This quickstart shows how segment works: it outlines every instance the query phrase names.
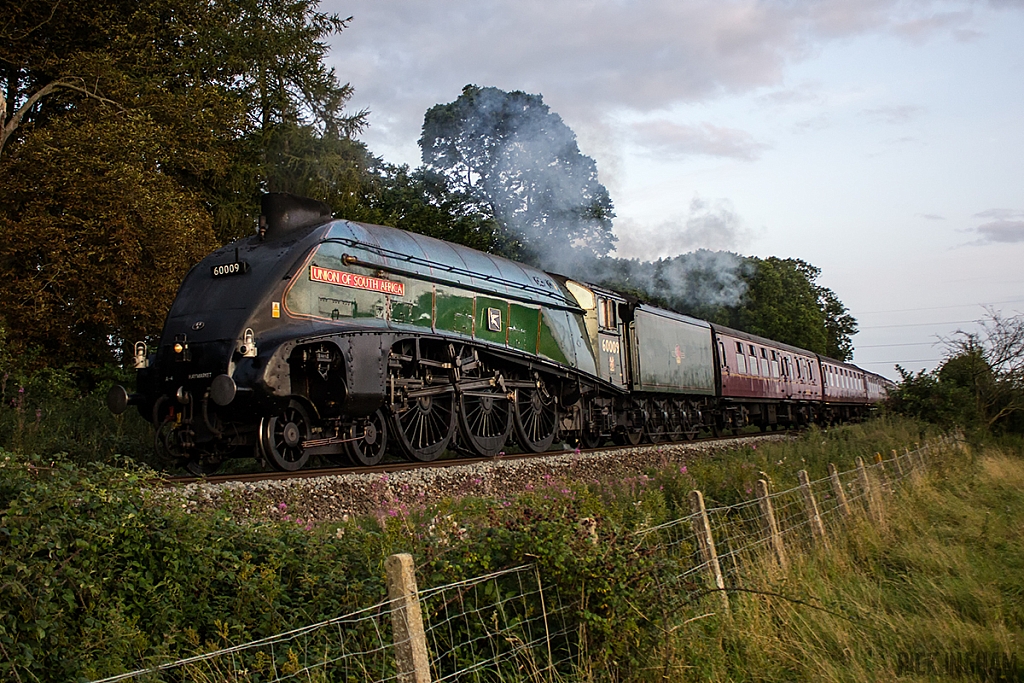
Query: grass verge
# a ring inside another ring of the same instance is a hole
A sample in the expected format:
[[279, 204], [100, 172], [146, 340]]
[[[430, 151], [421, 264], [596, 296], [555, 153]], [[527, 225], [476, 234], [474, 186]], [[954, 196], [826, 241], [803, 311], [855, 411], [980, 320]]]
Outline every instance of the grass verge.
[[943, 460], [924, 479], [886, 502], [883, 524], [861, 517], [831, 541], [831, 548], [795, 556], [787, 573], [781, 573], [768, 563], [748, 571], [741, 583], [763, 594], [732, 593], [732, 618], [696, 620], [666, 639], [656, 661], [648, 664], [643, 679], [759, 681], [826, 680], [859, 681], [900, 680], [1024, 680], [1024, 462], [1019, 451], [990, 447], [975, 457], [964, 455]]

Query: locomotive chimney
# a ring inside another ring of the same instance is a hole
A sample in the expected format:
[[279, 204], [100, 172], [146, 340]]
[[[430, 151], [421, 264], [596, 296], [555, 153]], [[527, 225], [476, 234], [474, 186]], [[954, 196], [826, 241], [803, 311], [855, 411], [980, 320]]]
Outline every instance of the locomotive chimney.
[[259, 232], [262, 238], [272, 240], [281, 239], [295, 234], [304, 229], [325, 223], [332, 219], [332, 210], [328, 205], [320, 201], [287, 193], [267, 193], [261, 197], [261, 212]]

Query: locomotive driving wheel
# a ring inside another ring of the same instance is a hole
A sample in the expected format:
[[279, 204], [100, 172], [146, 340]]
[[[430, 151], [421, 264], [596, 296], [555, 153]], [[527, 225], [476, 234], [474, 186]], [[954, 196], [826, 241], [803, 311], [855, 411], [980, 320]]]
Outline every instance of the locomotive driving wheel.
[[408, 459], [423, 462], [434, 461], [447, 447], [454, 433], [456, 418], [454, 407], [454, 396], [450, 393], [443, 393], [411, 399], [408, 406], [394, 413], [391, 418], [392, 433], [402, 452]]
[[353, 464], [360, 466], [375, 466], [384, 458], [387, 446], [387, 435], [386, 420], [382, 411], [378, 410], [372, 415], [354, 423], [350, 427], [348, 437], [353, 440], [346, 443], [347, 453]]
[[305, 452], [303, 442], [310, 437], [310, 420], [304, 408], [297, 401], [292, 401], [279, 414], [262, 420], [259, 428], [260, 450], [267, 461], [273, 468], [283, 471], [295, 471], [304, 466], [309, 460], [309, 454]]
[[[450, 444], [456, 428], [456, 412], [454, 391], [449, 374], [451, 367], [442, 360], [447, 354], [435, 348], [419, 347], [410, 339], [397, 345], [392, 351], [390, 359], [392, 395], [387, 424], [389, 439], [407, 460], [429, 462], [438, 458]], [[399, 391], [393, 390], [397, 384]]]
[[515, 390], [513, 405], [513, 421], [518, 442], [524, 450], [535, 453], [547, 451], [551, 446], [557, 433], [558, 421], [557, 410], [554, 396], [548, 393], [542, 382], [538, 378], [536, 387], [520, 387]]
[[458, 392], [458, 415], [460, 430], [460, 441], [474, 453], [482, 457], [493, 457], [502, 452], [512, 428], [512, 411], [500, 373], [490, 371], [475, 349], [463, 346], [457, 353], [452, 349], [458, 371], [457, 379], [464, 388]]
[[499, 454], [504, 447], [512, 428], [512, 414], [507, 397], [495, 391], [462, 392], [459, 397], [459, 413], [460, 433], [465, 442], [473, 452], [483, 457], [493, 457]]

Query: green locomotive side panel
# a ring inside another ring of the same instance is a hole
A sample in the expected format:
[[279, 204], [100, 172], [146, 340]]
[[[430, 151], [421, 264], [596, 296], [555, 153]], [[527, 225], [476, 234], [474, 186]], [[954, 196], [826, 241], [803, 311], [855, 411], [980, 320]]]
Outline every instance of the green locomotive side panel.
[[508, 347], [532, 354], [537, 354], [539, 326], [540, 320], [540, 309], [526, 306], [511, 302], [509, 306], [508, 339]]
[[475, 337], [481, 340], [497, 344], [506, 345], [506, 331], [508, 319], [508, 301], [477, 295], [476, 303]]
[[634, 379], [636, 389], [640, 390], [708, 395], [715, 395], [714, 370], [714, 359], [710, 326], [706, 323], [675, 314], [638, 307], [635, 312], [636, 358], [638, 365]]
[[[323, 268], [319, 263], [328, 259], [316, 259], [299, 270], [286, 293], [284, 304], [285, 311], [291, 316], [307, 318], [317, 318], [334, 321], [355, 318], [374, 318], [383, 320], [387, 318], [389, 307], [388, 295], [382, 292], [344, 286], [314, 279], [314, 269]], [[357, 275], [371, 278], [372, 274], [361, 272], [353, 272]]]
[[438, 331], [445, 331], [470, 336], [474, 334], [474, 314], [475, 298], [472, 294], [453, 288], [437, 285], [436, 290], [436, 309], [435, 326]]
[[597, 356], [587, 329], [586, 321], [583, 314], [575, 314], [567, 312], [566, 314], [568, 321], [570, 332], [575, 342], [575, 364], [578, 369], [592, 375], [598, 375], [597, 364]]
[[429, 328], [433, 326], [434, 318], [434, 287], [429, 283], [412, 280], [407, 280], [405, 288], [404, 296], [389, 296], [390, 310], [390, 321], [399, 324], [406, 324]]
[[[542, 299], [560, 295], [570, 303], [571, 296], [549, 280], [542, 280], [555, 290], [542, 296], [532, 290], [527, 293], [539, 302], [514, 301], [499, 291], [504, 285], [496, 284], [492, 293], [479, 292], [442, 280], [462, 276], [459, 271], [442, 271], [435, 280], [432, 273], [406, 273], [386, 268], [370, 268], [362, 264], [378, 257], [370, 251], [350, 243], [326, 242], [320, 245], [294, 275], [285, 296], [284, 311], [289, 316], [338, 321], [363, 320], [375, 327], [382, 325], [411, 326], [477, 339], [484, 343], [503, 346], [596, 374], [595, 356], [582, 313], [575, 313], [544, 303]], [[492, 270], [497, 265], [489, 261]]]
[[542, 309], [538, 346], [538, 355], [565, 365], [575, 366], [574, 342], [570, 334], [566, 311], [552, 309]]

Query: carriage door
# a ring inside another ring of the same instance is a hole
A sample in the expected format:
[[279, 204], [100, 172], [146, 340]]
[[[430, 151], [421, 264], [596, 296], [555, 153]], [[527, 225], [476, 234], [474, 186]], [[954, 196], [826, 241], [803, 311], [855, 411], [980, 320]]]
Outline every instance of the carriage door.
[[625, 380], [622, 360], [623, 358], [624, 346], [618, 319], [616, 302], [611, 299], [599, 296], [597, 300], [599, 361], [599, 376], [618, 386], [624, 386]]

